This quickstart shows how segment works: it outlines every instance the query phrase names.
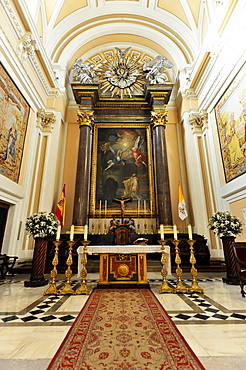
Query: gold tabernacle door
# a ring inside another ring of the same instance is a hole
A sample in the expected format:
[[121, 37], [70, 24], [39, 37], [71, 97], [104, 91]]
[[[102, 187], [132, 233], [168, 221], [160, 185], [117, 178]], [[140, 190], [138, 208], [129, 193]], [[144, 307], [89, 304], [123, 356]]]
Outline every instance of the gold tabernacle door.
[[110, 287], [108, 286], [117, 287], [140, 287], [145, 288], [150, 286], [147, 280], [147, 272], [146, 253], [121, 254], [101, 253], [100, 256], [100, 267], [98, 287]]

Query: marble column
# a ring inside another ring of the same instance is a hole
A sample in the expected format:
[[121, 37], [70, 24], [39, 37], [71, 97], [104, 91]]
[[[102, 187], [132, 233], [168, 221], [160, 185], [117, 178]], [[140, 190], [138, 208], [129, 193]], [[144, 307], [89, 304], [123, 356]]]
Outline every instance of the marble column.
[[166, 124], [166, 112], [158, 112], [158, 113], [151, 111], [151, 119], [153, 139], [153, 151], [155, 171], [156, 194], [157, 206], [157, 213], [159, 224], [164, 224], [165, 226], [169, 226], [173, 224], [172, 219], [171, 201], [170, 194], [170, 190], [168, 168], [167, 156], [166, 147], [165, 130]]
[[93, 126], [94, 120], [94, 113], [90, 111], [88, 112], [84, 112], [78, 111], [77, 113], [80, 131], [79, 147], [78, 154], [77, 170], [74, 203], [73, 225], [77, 226], [82, 226], [87, 224], [87, 217], [89, 209], [89, 194], [90, 184], [91, 162], [91, 130]]

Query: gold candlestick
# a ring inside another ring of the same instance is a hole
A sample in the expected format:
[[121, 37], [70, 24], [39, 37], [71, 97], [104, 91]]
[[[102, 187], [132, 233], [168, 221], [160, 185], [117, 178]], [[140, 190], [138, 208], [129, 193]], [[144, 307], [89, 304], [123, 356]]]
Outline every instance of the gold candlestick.
[[68, 242], [69, 248], [68, 257], [66, 263], [68, 267], [65, 273], [65, 276], [67, 280], [65, 283], [64, 287], [59, 291], [59, 294], [63, 295], [70, 294], [75, 294], [74, 290], [72, 289], [71, 284], [72, 271], [70, 267], [71, 266], [73, 262], [72, 257], [72, 250], [73, 246], [75, 243], [75, 241], [71, 240], [69, 241]]
[[191, 238], [188, 242], [190, 246], [190, 262], [192, 266], [190, 271], [192, 278], [192, 282], [191, 286], [188, 290], [189, 293], [195, 293], [193, 292], [202, 293], [204, 292], [202, 288], [200, 288], [196, 279], [197, 274], [198, 274], [197, 270], [194, 266], [196, 262], [196, 260], [194, 255], [194, 251], [193, 244], [196, 242], [193, 240]]
[[181, 268], [180, 269], [181, 259], [179, 253], [179, 249], [178, 247], [179, 241], [178, 239], [174, 239], [173, 242], [175, 246], [175, 254], [176, 252], [175, 258], [175, 262], [177, 266], [176, 270], [177, 280], [176, 288], [174, 288], [174, 293], [186, 293], [188, 292], [188, 288], [185, 287], [181, 279], [183, 272]]
[[59, 293], [56, 286], [56, 281], [57, 271], [56, 267], [58, 264], [58, 260], [59, 246], [62, 242], [60, 240], [57, 240], [53, 241], [55, 248], [54, 257], [52, 261], [52, 265], [54, 266], [53, 270], [50, 273], [50, 277], [51, 275], [52, 280], [48, 289], [44, 291], [43, 295], [52, 295], [50, 294], [58, 295]]
[[162, 254], [161, 261], [162, 267], [161, 274], [163, 278], [162, 285], [162, 286], [159, 291], [159, 293], [173, 293], [173, 288], [171, 288], [168, 284], [167, 280], [166, 279], [167, 274], [168, 274], [166, 266], [166, 262], [167, 262], [165, 254], [165, 241], [166, 240], [162, 239], [158, 241], [161, 246]]
[[81, 261], [82, 267], [80, 274], [82, 280], [81, 283], [80, 287], [76, 290], [76, 294], [88, 294], [90, 293], [87, 287], [86, 282], [87, 271], [86, 267], [87, 263], [87, 245], [91, 242], [87, 240], [83, 240], [82, 242], [83, 246], [83, 253]]

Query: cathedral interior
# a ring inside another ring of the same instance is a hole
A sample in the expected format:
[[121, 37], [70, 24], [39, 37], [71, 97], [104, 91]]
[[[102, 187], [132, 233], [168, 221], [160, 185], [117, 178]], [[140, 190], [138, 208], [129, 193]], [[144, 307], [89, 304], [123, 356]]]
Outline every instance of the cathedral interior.
[[[243, 369], [246, 357], [245, 335], [246, 305], [240, 285], [245, 277], [240, 270], [239, 259], [246, 261], [246, 116], [246, 49], [244, 44], [246, 4], [243, 0], [0, 0], [0, 279], [1, 303], [0, 318], [0, 367], [5, 370], [35, 368], [41, 370], [46, 368], [94, 287], [151, 288], [206, 369]], [[42, 229], [41, 222], [34, 231], [35, 214], [50, 217], [57, 216], [60, 224], [52, 220], [55, 232]], [[57, 294], [56, 283], [65, 285]], [[235, 227], [228, 234], [222, 230]], [[52, 301], [48, 294], [57, 295]]]

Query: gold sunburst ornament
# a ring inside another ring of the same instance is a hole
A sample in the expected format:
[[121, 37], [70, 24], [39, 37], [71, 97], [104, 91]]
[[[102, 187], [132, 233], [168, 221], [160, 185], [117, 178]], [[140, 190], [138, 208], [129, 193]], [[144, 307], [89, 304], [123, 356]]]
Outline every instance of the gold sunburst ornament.
[[101, 86], [102, 93], [110, 92], [112, 97], [116, 96], [120, 96], [120, 98], [124, 98], [125, 96], [129, 96], [131, 98], [134, 93], [142, 94], [144, 87], [143, 87], [146, 82], [143, 72], [142, 66], [139, 61], [139, 58], [134, 57], [129, 51], [132, 47], [129, 47], [123, 50], [116, 47], [114, 48], [118, 51], [113, 55], [108, 56], [106, 61], [104, 62], [98, 67], [97, 72]]

